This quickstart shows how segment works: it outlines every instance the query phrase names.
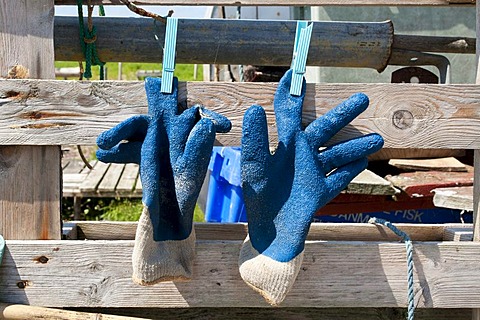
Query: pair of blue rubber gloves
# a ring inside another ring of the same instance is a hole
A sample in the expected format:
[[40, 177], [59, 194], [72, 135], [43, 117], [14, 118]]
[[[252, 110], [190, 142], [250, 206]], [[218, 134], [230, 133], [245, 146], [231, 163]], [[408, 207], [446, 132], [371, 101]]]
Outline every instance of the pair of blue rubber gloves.
[[[262, 106], [253, 106], [244, 114], [241, 161], [242, 185], [248, 220], [248, 235], [241, 248], [239, 259], [239, 269], [242, 279], [255, 290], [261, 293], [269, 303], [276, 305], [283, 301], [294, 282], [302, 263], [306, 237], [315, 212], [342, 191], [356, 175], [366, 168], [368, 155], [380, 150], [384, 140], [377, 134], [370, 134], [319, 150], [340, 130], [367, 108], [369, 99], [363, 94], [356, 94], [303, 129], [301, 118], [306, 85], [304, 81], [302, 94], [298, 97], [290, 95], [291, 69], [280, 80], [274, 100], [274, 105], [278, 134], [278, 146], [272, 155], [270, 150], [266, 117]], [[227, 118], [196, 105], [178, 114], [178, 83], [175, 78], [172, 94], [160, 93], [161, 78], [147, 78], [145, 84], [149, 109], [148, 114], [132, 117], [100, 135], [97, 140], [98, 148], [97, 157], [101, 162], [136, 163], [140, 165], [144, 208], [138, 224], [132, 260], [134, 281], [141, 284], [153, 284], [160, 281], [191, 279], [195, 245], [195, 234], [192, 226], [194, 209], [206, 172], [216, 133], [224, 133], [230, 131], [231, 123]]]

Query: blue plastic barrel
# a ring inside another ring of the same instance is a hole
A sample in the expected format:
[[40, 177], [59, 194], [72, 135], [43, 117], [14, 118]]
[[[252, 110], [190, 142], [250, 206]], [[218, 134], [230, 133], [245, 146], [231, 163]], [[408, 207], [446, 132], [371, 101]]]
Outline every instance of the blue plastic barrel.
[[209, 165], [210, 178], [209, 182], [208, 191], [205, 214], [205, 220], [208, 222], [246, 222], [246, 213], [241, 185], [241, 174], [240, 163], [241, 147], [214, 147], [212, 153]]

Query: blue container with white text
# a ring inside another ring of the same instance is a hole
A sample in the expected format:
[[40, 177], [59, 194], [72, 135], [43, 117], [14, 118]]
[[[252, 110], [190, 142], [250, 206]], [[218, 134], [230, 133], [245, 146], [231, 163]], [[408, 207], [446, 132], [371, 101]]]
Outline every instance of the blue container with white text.
[[205, 218], [206, 222], [246, 222], [246, 212], [241, 185], [241, 176], [240, 165], [241, 147], [214, 147], [212, 153], [208, 169], [209, 169], [210, 175], [206, 205]]

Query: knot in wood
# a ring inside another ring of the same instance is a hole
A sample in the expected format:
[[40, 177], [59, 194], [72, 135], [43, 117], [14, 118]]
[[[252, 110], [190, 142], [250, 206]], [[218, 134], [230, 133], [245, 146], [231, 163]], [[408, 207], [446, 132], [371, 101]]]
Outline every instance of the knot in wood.
[[406, 129], [412, 126], [414, 121], [414, 117], [412, 113], [410, 111], [406, 110], [398, 110], [396, 111], [395, 111], [392, 118], [392, 122], [395, 127], [402, 130]]

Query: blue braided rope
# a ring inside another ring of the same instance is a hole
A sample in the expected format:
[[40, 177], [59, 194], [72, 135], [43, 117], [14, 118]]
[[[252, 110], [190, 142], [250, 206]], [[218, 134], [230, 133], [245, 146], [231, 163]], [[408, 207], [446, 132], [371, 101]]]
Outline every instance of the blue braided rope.
[[413, 270], [413, 245], [411, 240], [409, 236], [404, 232], [396, 227], [391, 223], [383, 219], [373, 217], [367, 222], [374, 224], [378, 224], [386, 226], [398, 236], [402, 238], [405, 243], [407, 255], [407, 280], [408, 288], [407, 292], [408, 298], [408, 309], [407, 320], [413, 320], [414, 318], [415, 305], [414, 302], [414, 293]]

